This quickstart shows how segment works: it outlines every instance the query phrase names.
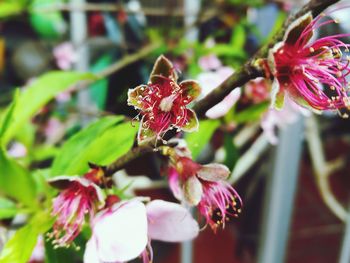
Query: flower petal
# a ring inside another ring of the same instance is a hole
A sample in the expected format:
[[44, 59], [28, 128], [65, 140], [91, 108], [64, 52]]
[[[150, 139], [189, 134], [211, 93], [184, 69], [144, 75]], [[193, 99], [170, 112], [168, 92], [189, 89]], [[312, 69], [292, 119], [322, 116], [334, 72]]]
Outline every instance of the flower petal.
[[180, 205], [175, 203], [168, 202], [161, 200], [155, 200], [146, 205], [148, 221], [149, 222], [148, 229], [148, 236], [152, 239], [169, 242], [180, 242], [188, 240], [195, 238], [198, 234], [199, 230], [198, 224], [193, 218], [189, 211]]
[[184, 197], [188, 204], [195, 206], [200, 202], [202, 197], [203, 191], [202, 185], [200, 181], [198, 180], [196, 176], [191, 176], [186, 180], [183, 189], [184, 193]]
[[284, 104], [284, 99], [285, 93], [280, 87], [280, 85], [276, 79], [273, 80], [271, 91], [271, 107], [277, 109], [277, 110], [281, 110], [283, 108]]
[[179, 175], [175, 168], [169, 168], [168, 176], [168, 180], [170, 189], [175, 197], [176, 198], [179, 200], [182, 200], [182, 195], [183, 197], [182, 191], [180, 187], [179, 180]]
[[147, 91], [148, 87], [147, 85], [140, 85], [133, 89], [129, 89], [128, 92], [128, 97], [127, 104], [141, 110], [145, 110], [146, 108], [140, 99], [140, 95], [142, 98], [147, 95]]
[[85, 187], [92, 187], [95, 189], [98, 201], [98, 207], [101, 208], [105, 206], [104, 195], [102, 189], [97, 185], [89, 180], [83, 177], [77, 176], [58, 176], [48, 180], [48, 183], [53, 187], [60, 190], [64, 190], [70, 187], [73, 182], [76, 182], [80, 184]]
[[148, 127], [145, 121], [146, 117], [144, 115], [141, 120], [137, 137], [138, 143], [140, 145], [142, 145], [150, 142], [155, 139], [157, 135], [156, 132], [155, 132]]
[[198, 131], [199, 125], [199, 123], [196, 114], [193, 110], [189, 109], [187, 109], [187, 120], [184, 126], [180, 127], [183, 131], [188, 132], [193, 132]]
[[[305, 28], [311, 23], [313, 19], [312, 14], [309, 12], [297, 19], [289, 26], [287, 30], [284, 38], [284, 42], [290, 45], [291, 45], [295, 44]], [[306, 44], [308, 40], [310, 40], [313, 35], [313, 33], [311, 29], [310, 28], [310, 32], [305, 36], [304, 35], [305, 41]]]
[[230, 173], [230, 170], [224, 165], [216, 163], [212, 163], [210, 164], [204, 165], [198, 170], [197, 175], [199, 178], [207, 181], [214, 182], [221, 180], [226, 180]]
[[239, 88], [237, 89], [235, 89], [231, 92], [220, 102], [211, 108], [206, 112], [206, 116], [209, 118], [214, 119], [219, 118], [225, 115], [234, 105], [239, 99], [241, 95], [241, 89]]
[[99, 258], [98, 255], [97, 251], [96, 242], [94, 238], [91, 238], [86, 244], [86, 246], [84, 254], [84, 263], [102, 263]]
[[157, 59], [150, 75], [150, 82], [154, 84], [158, 82], [161, 79], [158, 77], [153, 77], [158, 75], [160, 75], [171, 79], [176, 82], [178, 78], [176, 71], [175, 71], [172, 63], [163, 55], [162, 55], [157, 58]]
[[186, 96], [186, 99], [188, 102], [189, 103], [198, 97], [201, 93], [201, 88], [198, 82], [194, 80], [184, 80], [186, 81], [182, 81], [179, 85], [183, 93], [182, 94], [185, 99]]
[[147, 221], [146, 210], [144, 204], [137, 200], [133, 200], [121, 204], [119, 203], [112, 207], [112, 211], [108, 210], [106, 212], [99, 215], [95, 218], [93, 225], [93, 236], [96, 240], [96, 245], [99, 258], [102, 262], [128, 261], [140, 255], [145, 248], [148, 240], [147, 235]]
[[63, 175], [61, 176], [57, 176], [48, 180], [49, 185], [57, 189], [62, 190], [66, 189], [74, 182], [76, 182], [80, 184], [85, 187], [87, 187], [93, 183], [83, 177], [77, 176], [67, 176]]

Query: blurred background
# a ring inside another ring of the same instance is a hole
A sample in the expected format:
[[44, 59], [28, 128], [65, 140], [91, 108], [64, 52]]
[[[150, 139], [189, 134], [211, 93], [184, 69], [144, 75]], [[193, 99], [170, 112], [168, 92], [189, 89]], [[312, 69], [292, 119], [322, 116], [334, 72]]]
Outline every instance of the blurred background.
[[[86, 87], [72, 86], [69, 90], [61, 93], [43, 107], [31, 121], [22, 126], [7, 146], [8, 154], [32, 170], [48, 168], [65, 140], [99, 117], [114, 114], [121, 114], [132, 118], [138, 113], [126, 104], [127, 90], [147, 81], [151, 69], [156, 57], [163, 53], [172, 61], [181, 78], [198, 80], [202, 84], [203, 97], [236, 70], [262, 46], [272, 38], [290, 12], [298, 10], [304, 1], [232, 0], [112, 0], [99, 1], [74, 0], [0, 0], [0, 115], [13, 99], [16, 87], [23, 90], [42, 74], [53, 70], [94, 72], [104, 78]], [[200, 133], [186, 137], [196, 159], [201, 163], [216, 161], [223, 162], [233, 171], [230, 179], [243, 199], [244, 205], [241, 216], [228, 222], [225, 229], [214, 234], [209, 228], [204, 229], [194, 242], [182, 244], [154, 243], [155, 263], [251, 263], [255, 262], [264, 263], [314, 263], [350, 262], [350, 216], [348, 212], [350, 181], [349, 172], [350, 128], [349, 121], [331, 112], [316, 116], [292, 104], [280, 113], [269, 109], [269, 95], [271, 84], [268, 80], [258, 79], [247, 84], [207, 115], [210, 119], [201, 121]], [[119, 176], [124, 178], [122, 185], [134, 180], [133, 188], [138, 194], [174, 200], [162, 178], [162, 162], [156, 154], [149, 154], [131, 163]], [[340, 23], [331, 25], [317, 34], [333, 34], [350, 31], [349, 8], [332, 14]], [[67, 253], [63, 262], [81, 262], [80, 256]], [[3, 217], [1, 225], [6, 226], [14, 223]], [[43, 262], [40, 258], [32, 258], [32, 262]], [[6, 232], [2, 237], [3, 243], [7, 238]], [[47, 251], [54, 251], [46, 244]], [[348, 0], [340, 4], [350, 4]]]

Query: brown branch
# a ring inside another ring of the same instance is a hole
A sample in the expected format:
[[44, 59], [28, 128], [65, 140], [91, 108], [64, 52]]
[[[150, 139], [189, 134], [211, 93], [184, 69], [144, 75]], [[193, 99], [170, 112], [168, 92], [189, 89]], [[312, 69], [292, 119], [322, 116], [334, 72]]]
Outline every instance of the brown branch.
[[139, 146], [134, 148], [133, 148], [128, 152], [126, 154], [119, 158], [114, 162], [107, 166], [106, 169], [105, 175], [107, 176], [111, 176], [117, 171], [124, 168], [127, 164], [136, 159], [148, 153], [154, 152], [154, 148], [149, 146]]
[[[206, 111], [222, 100], [233, 90], [243, 85], [250, 80], [260, 76], [264, 76], [264, 73], [260, 70], [254, 67], [254, 62], [258, 59], [267, 57], [269, 49], [282, 39], [289, 24], [306, 13], [311, 11], [314, 17], [323, 12], [329, 6], [339, 1], [340, 0], [312, 0], [304, 6], [301, 10], [287, 19], [284, 25], [272, 40], [261, 48], [244, 66], [229, 77], [220, 85], [205, 97], [196, 103], [194, 109], [199, 116], [203, 116]], [[110, 174], [122, 169], [126, 164], [135, 159], [152, 150], [152, 146], [143, 146], [131, 149], [130, 151], [107, 167]], [[135, 152], [137, 156], [135, 157]]]

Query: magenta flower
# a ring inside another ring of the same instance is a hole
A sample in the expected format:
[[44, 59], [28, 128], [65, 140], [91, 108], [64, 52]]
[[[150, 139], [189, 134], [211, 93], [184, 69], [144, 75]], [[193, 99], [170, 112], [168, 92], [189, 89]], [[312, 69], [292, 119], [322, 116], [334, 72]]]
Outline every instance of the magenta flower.
[[138, 140], [139, 144], [161, 138], [164, 133], [170, 129], [174, 128], [188, 132], [196, 131], [198, 128], [198, 121], [193, 110], [187, 108], [188, 104], [194, 100], [200, 94], [200, 88], [197, 82], [191, 80], [187, 80], [177, 84], [177, 75], [170, 61], [163, 56], [160, 56], [155, 63], [148, 85], [141, 85], [133, 89], [130, 89], [128, 93], [128, 105], [134, 106], [139, 111], [142, 118], [138, 135]]
[[[104, 201], [101, 189], [92, 181], [84, 177], [72, 176], [58, 176], [49, 181], [50, 185], [61, 190], [61, 193], [53, 200], [53, 208], [52, 215], [57, 218], [53, 227], [53, 231], [50, 235], [51, 238], [54, 238], [53, 243], [58, 247], [62, 247], [69, 246], [72, 241], [77, 237], [80, 232], [85, 221], [86, 214], [92, 218], [96, 211], [104, 206]], [[90, 171], [87, 175], [91, 175]]]
[[346, 108], [350, 107], [350, 102], [347, 93], [347, 82], [346, 78], [350, 73], [349, 57], [345, 59], [342, 55], [342, 48], [348, 51], [348, 44], [345, 44], [339, 39], [350, 35], [350, 34], [341, 34], [324, 37], [312, 40], [313, 31], [323, 26], [334, 22], [334, 20], [320, 21], [323, 16], [319, 16], [313, 19], [311, 14], [307, 13], [292, 24], [286, 33], [283, 42], [278, 43], [270, 52], [269, 59], [272, 73], [275, 77], [275, 82], [273, 86], [273, 104], [280, 109], [283, 105], [284, 94], [288, 94], [294, 101], [303, 106], [310, 107], [315, 110], [328, 110]]
[[179, 157], [177, 161], [176, 168], [170, 166], [169, 173], [169, 184], [174, 196], [180, 200], [185, 202], [190, 205], [197, 206], [199, 211], [204, 217], [211, 228], [215, 231], [221, 226], [224, 227], [230, 216], [236, 217], [241, 211], [242, 201], [238, 194], [231, 185], [224, 181], [229, 175], [229, 171], [227, 167], [223, 165], [215, 163], [205, 165], [201, 165], [192, 161], [189, 157]]
[[92, 225], [93, 231], [92, 236], [87, 244], [84, 256], [84, 263], [123, 262], [131, 260], [137, 257], [141, 256], [144, 262], [152, 262], [153, 253], [150, 243], [152, 239], [169, 242], [179, 242], [191, 239], [198, 235], [199, 229], [197, 222], [192, 217], [188, 211], [180, 205], [160, 200], [153, 200], [145, 206], [140, 200], [136, 198], [131, 200], [116, 203], [102, 211], [94, 218]]

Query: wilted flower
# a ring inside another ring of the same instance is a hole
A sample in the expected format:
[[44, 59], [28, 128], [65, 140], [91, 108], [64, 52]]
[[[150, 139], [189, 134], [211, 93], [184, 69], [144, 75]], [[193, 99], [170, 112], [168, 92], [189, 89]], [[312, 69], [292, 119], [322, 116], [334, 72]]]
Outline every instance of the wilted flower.
[[177, 79], [178, 77], [170, 61], [163, 56], [160, 56], [155, 63], [148, 85], [141, 85], [133, 89], [130, 89], [128, 93], [128, 104], [139, 110], [142, 117], [138, 137], [139, 144], [155, 139], [159, 139], [167, 130], [174, 128], [188, 132], [194, 131], [198, 129], [198, 121], [196, 115], [192, 110], [187, 108], [187, 105], [196, 98], [200, 92], [200, 88], [197, 82], [190, 80], [183, 81], [178, 84]]
[[85, 175], [85, 177], [71, 176], [59, 176], [49, 180], [50, 185], [61, 190], [61, 193], [54, 199], [52, 215], [56, 217], [56, 220], [53, 227], [53, 231], [49, 236], [54, 239], [53, 243], [58, 247], [68, 246], [79, 234], [85, 221], [85, 217], [88, 215], [92, 217], [98, 209], [104, 207], [104, 201], [101, 189], [95, 184], [96, 176], [100, 172], [96, 169], [94, 169]]
[[142, 256], [144, 262], [152, 262], [152, 249], [150, 243], [152, 239], [169, 242], [179, 242], [191, 239], [198, 235], [199, 229], [197, 222], [192, 217], [188, 211], [180, 205], [160, 200], [153, 200], [145, 206], [138, 198], [127, 201], [116, 202], [109, 207], [97, 214], [92, 224], [93, 233], [87, 244], [84, 256], [84, 263], [123, 262]]
[[298, 104], [309, 107], [316, 110], [328, 110], [344, 108], [348, 108], [350, 104], [347, 93], [348, 85], [346, 78], [350, 71], [349, 58], [344, 58], [342, 54], [342, 49], [348, 50], [348, 44], [345, 44], [339, 39], [350, 35], [350, 34], [341, 34], [324, 37], [313, 40], [312, 38], [314, 30], [336, 21], [332, 20], [320, 21], [323, 16], [319, 16], [313, 20], [311, 13], [307, 13], [291, 24], [285, 35], [283, 42], [276, 44], [274, 48], [270, 51], [269, 60], [272, 73], [276, 78], [273, 87], [273, 104], [278, 108], [282, 108], [284, 95], [286, 93]]
[[224, 227], [225, 223], [229, 218], [229, 216], [237, 216], [241, 211], [241, 200], [238, 194], [231, 185], [224, 181], [228, 177], [230, 172], [227, 167], [221, 164], [214, 163], [205, 165], [201, 165], [193, 161], [190, 158], [181, 156], [177, 158], [175, 167], [169, 167], [169, 185], [175, 197], [182, 201], [185, 201], [188, 205], [198, 206], [199, 212], [205, 217], [206, 221], [214, 231], [220, 226]]

